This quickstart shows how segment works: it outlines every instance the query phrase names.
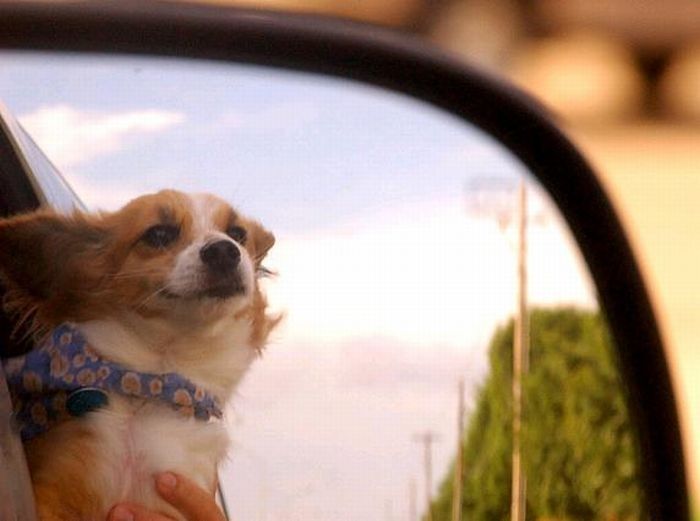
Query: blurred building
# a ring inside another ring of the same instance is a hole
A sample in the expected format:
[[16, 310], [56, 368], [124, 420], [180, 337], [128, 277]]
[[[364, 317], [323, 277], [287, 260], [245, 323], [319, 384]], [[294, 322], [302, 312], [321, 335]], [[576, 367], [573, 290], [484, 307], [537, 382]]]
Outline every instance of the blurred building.
[[334, 0], [198, 0], [203, 2], [229, 4], [331, 15], [389, 26], [418, 34], [467, 59], [505, 74], [546, 102], [558, 113], [574, 122], [608, 122], [647, 117], [700, 122], [700, 3], [694, 0], [505, 0], [356, 0], [352, 2], [338, 2]]

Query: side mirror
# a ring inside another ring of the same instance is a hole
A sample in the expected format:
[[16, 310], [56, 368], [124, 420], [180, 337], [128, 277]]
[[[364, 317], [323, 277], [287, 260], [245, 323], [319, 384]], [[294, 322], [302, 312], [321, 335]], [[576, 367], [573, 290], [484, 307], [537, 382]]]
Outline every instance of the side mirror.
[[[538, 105], [513, 87], [440, 53], [415, 40], [380, 29], [336, 20], [264, 12], [189, 6], [132, 3], [42, 4], [24, 2], [0, 5], [0, 46], [11, 51], [39, 51], [51, 54], [79, 53], [83, 60], [100, 60], [94, 54], [123, 55], [165, 58], [187, 58], [191, 67], [202, 69], [213, 61], [264, 67], [256, 70], [282, 81], [287, 70], [292, 82], [296, 73], [311, 74], [322, 83], [372, 90], [379, 86], [381, 94], [415, 106], [440, 112], [442, 129], [458, 121], [477, 135], [484, 148], [500, 149], [512, 179], [519, 167], [538, 181], [561, 213], [588, 267], [602, 313], [606, 318], [616, 350], [640, 447], [644, 491], [650, 519], [688, 520], [688, 501], [678, 416], [662, 342], [643, 280], [616, 214], [587, 162]], [[384, 132], [406, 133], [408, 128], [377, 119], [355, 122], [355, 132], [365, 124], [368, 138], [364, 142], [385, 149], [370, 133], [385, 122]], [[369, 181], [349, 169], [343, 181], [349, 188]], [[328, 216], [344, 209], [327, 201], [316, 201]], [[302, 175], [302, 165], [297, 164], [294, 178], [286, 179], [292, 192]], [[343, 141], [329, 142], [326, 134], [317, 136], [326, 147], [343, 146]], [[264, 189], [277, 190], [279, 185], [269, 179]], [[330, 170], [346, 166], [330, 162], [325, 165]], [[438, 180], [444, 173], [438, 168], [432, 175]], [[380, 188], [374, 195], [387, 196]], [[2, 78], [0, 85], [12, 89]], [[338, 247], [332, 240], [325, 247]], [[409, 150], [403, 158], [412, 160]], [[334, 187], [342, 191], [343, 182]]]

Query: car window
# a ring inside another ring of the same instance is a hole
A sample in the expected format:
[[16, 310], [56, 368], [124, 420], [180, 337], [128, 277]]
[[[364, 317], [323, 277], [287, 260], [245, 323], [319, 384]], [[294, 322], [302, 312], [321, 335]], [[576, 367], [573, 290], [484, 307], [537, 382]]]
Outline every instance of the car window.
[[[115, 209], [136, 195], [165, 187], [218, 193], [274, 231], [278, 241], [267, 262], [280, 275], [265, 282], [271, 303], [287, 317], [234, 398], [231, 431], [235, 444], [221, 478], [234, 519], [362, 520], [379, 518], [448, 519], [456, 502], [468, 519], [507, 518], [515, 508], [533, 518], [642, 519], [645, 515], [637, 434], [632, 422], [614, 348], [585, 264], [554, 204], [521, 163], [510, 152], [480, 130], [423, 103], [381, 89], [333, 79], [250, 66], [223, 66], [182, 61], [3, 53], [0, 57], [0, 96], [90, 209]], [[522, 350], [514, 359], [515, 342]]]
[[73, 190], [66, 182], [61, 174], [6, 108], [0, 103], [0, 115], [7, 130], [7, 136], [15, 148], [17, 155], [25, 162], [27, 174], [30, 180], [37, 188], [36, 193], [42, 198], [42, 203], [60, 211], [68, 213], [76, 209], [84, 209], [83, 205]]

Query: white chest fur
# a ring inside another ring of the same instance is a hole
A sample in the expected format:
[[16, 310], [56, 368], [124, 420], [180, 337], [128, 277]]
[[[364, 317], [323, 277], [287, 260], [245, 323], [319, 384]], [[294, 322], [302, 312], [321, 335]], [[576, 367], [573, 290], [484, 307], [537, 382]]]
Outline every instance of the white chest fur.
[[101, 453], [97, 468], [91, 470], [91, 478], [97, 481], [106, 511], [117, 501], [132, 501], [154, 508], [163, 509], [163, 503], [155, 492], [153, 474], [169, 470], [185, 475], [207, 490], [213, 490], [216, 480], [217, 467], [227, 453], [230, 441], [223, 421], [204, 422], [190, 417], [183, 417], [159, 404], [140, 404], [116, 395], [111, 395], [109, 405], [85, 418], [86, 425], [99, 442]]
[[[85, 418], [86, 425], [95, 437], [102, 452], [99, 465], [93, 472], [107, 509], [116, 502], [126, 500], [163, 509], [165, 505], [156, 494], [153, 484], [153, 474], [168, 470], [183, 474], [210, 491], [214, 488], [217, 467], [226, 454], [230, 443], [224, 422], [217, 420], [206, 422], [182, 415], [164, 404], [123, 397], [112, 393], [108, 405]], [[78, 325], [90, 344], [104, 357], [137, 371], [152, 373], [176, 372], [217, 396], [222, 404], [226, 404], [235, 387], [255, 357], [255, 350], [247, 344], [251, 325], [243, 320], [227, 322], [203, 331], [186, 331], [167, 339], [161, 339], [155, 334], [145, 337], [122, 322], [94, 321]]]

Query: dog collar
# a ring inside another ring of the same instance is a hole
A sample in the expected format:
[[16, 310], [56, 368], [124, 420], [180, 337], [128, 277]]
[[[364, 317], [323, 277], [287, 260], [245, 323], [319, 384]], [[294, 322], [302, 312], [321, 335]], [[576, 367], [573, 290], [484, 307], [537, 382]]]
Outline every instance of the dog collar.
[[7, 382], [12, 399], [15, 419], [19, 422], [22, 439], [26, 441], [44, 432], [57, 422], [72, 417], [80, 416], [108, 404], [108, 392], [165, 403], [183, 414], [206, 422], [212, 417], [221, 418], [222, 412], [216, 397], [177, 373], [152, 374], [135, 371], [101, 357], [87, 342], [83, 335], [71, 324], [63, 324], [54, 330], [41, 346], [22, 356], [8, 359], [3, 362]]

